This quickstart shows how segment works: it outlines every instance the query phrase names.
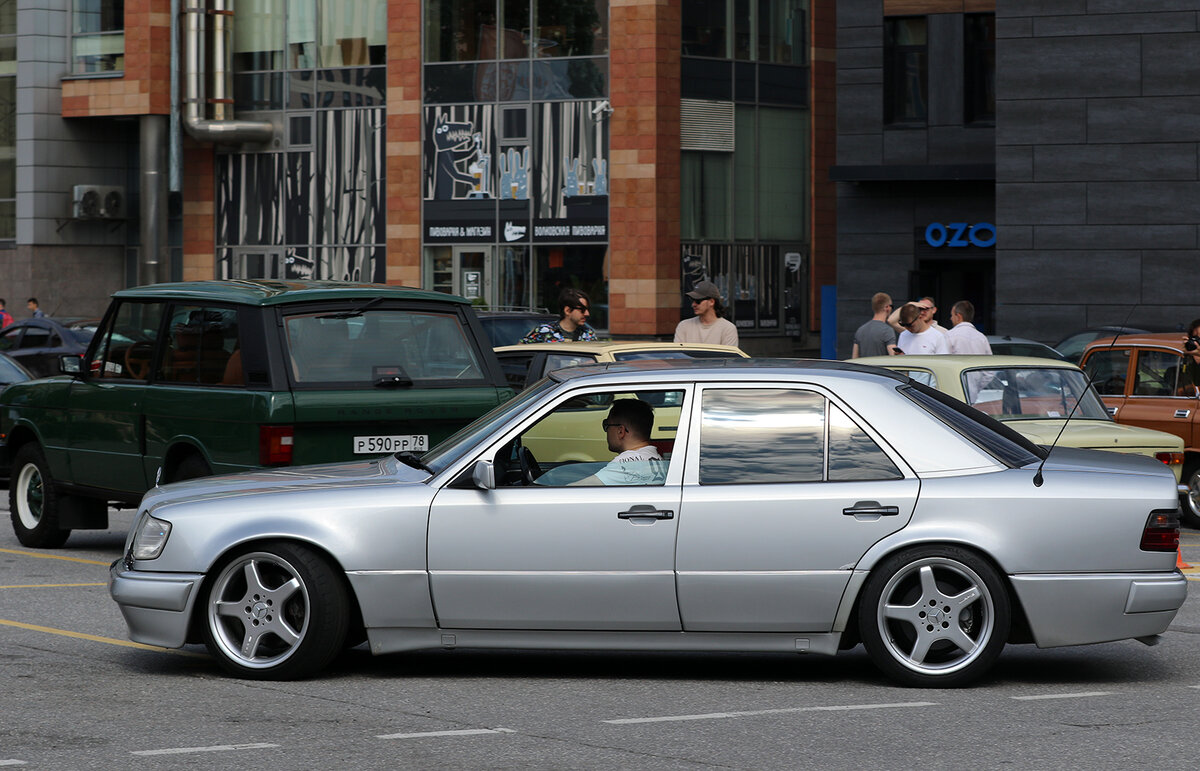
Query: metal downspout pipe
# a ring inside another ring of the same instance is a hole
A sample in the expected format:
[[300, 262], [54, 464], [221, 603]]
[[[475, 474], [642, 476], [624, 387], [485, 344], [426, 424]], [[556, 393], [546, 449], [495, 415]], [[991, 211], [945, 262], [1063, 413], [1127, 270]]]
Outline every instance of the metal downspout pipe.
[[213, 0], [213, 25], [215, 34], [212, 46], [212, 71], [214, 119], [206, 119], [206, 104], [205, 37], [207, 11], [204, 0], [184, 0], [183, 49], [182, 77], [183, 81], [184, 127], [188, 134], [198, 141], [232, 143], [261, 143], [270, 141], [275, 136], [275, 127], [270, 121], [242, 121], [233, 119], [232, 98], [231, 38], [232, 34], [232, 0]]
[[170, 281], [170, 252], [167, 240], [167, 210], [168, 188], [167, 144], [169, 116], [149, 114], [139, 117], [139, 140], [140, 172], [139, 189], [140, 211], [139, 234], [141, 243], [138, 277], [140, 285]]

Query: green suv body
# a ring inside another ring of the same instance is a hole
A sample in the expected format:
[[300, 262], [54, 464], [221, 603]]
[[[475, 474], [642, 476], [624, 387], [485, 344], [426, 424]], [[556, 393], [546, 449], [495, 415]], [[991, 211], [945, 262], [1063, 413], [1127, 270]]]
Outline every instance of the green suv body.
[[19, 540], [29, 547], [61, 546], [73, 528], [106, 528], [108, 502], [134, 503], [155, 484], [271, 466], [304, 465], [375, 457], [387, 453], [425, 450], [512, 395], [477, 318], [465, 300], [440, 293], [378, 284], [264, 281], [206, 281], [154, 285], [118, 291], [84, 358], [63, 357], [63, 375], [10, 386], [0, 397], [0, 432], [9, 475], [11, 520]]

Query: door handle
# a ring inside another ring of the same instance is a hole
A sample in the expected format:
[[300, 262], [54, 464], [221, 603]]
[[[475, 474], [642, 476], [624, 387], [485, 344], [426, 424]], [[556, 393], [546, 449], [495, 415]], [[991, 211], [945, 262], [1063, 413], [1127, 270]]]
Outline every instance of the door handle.
[[653, 505], [636, 505], [625, 511], [618, 512], [617, 517], [620, 519], [643, 519], [643, 518], [664, 520], [674, 518], [674, 514], [673, 510], [656, 509]]
[[1175, 411], [1174, 416], [1176, 418], [1180, 418], [1185, 419], [1190, 416], [1191, 410], [1189, 409], [1181, 409]]
[[861, 501], [856, 503], [851, 507], [843, 509], [843, 515], [852, 516], [897, 516], [899, 513], [899, 507], [895, 506], [883, 506], [875, 501]]
[[1111, 417], [1115, 417], [1117, 413], [1117, 407], [1106, 407], [1105, 410], [1107, 414]]

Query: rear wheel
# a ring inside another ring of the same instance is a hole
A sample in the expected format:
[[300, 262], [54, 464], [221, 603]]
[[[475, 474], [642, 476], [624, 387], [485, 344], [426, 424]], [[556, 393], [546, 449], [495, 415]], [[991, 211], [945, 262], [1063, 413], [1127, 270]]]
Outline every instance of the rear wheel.
[[62, 546], [70, 535], [70, 530], [59, 528], [59, 496], [53, 485], [42, 450], [37, 444], [32, 442], [21, 446], [15, 455], [12, 466], [9, 495], [10, 515], [14, 531], [20, 543], [27, 547], [40, 548], [57, 548]]
[[216, 574], [205, 595], [205, 629], [207, 646], [224, 668], [237, 676], [254, 679], [286, 680], [307, 677], [321, 670], [343, 649], [350, 618], [350, 596], [341, 577], [323, 556], [302, 545], [276, 542], [234, 555]]
[[1200, 459], [1192, 459], [1185, 466], [1181, 476], [1183, 482], [1187, 487], [1187, 492], [1181, 495], [1181, 506], [1183, 525], [1194, 528], [1200, 528]]
[[970, 551], [952, 545], [907, 549], [886, 559], [873, 570], [865, 585], [859, 608], [859, 623], [863, 642], [874, 663], [889, 676], [906, 685], [924, 687], [956, 687], [974, 680], [992, 666], [1007, 640], [1010, 624], [1010, 601], [1002, 578], [988, 562]]

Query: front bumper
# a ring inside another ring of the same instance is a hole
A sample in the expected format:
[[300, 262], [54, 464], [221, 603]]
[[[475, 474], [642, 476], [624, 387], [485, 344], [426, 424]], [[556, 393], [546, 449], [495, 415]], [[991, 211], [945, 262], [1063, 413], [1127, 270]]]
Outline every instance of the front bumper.
[[1026, 613], [1036, 645], [1043, 648], [1114, 641], [1160, 634], [1166, 630], [1187, 597], [1187, 578], [1176, 569], [1168, 573], [1074, 574], [1032, 574], [1011, 576], [1012, 585]]
[[129, 626], [129, 638], [137, 642], [171, 648], [181, 647], [188, 639], [189, 624], [199, 587], [204, 576], [200, 574], [158, 573], [126, 569], [123, 559], [118, 559], [110, 567], [109, 591]]

